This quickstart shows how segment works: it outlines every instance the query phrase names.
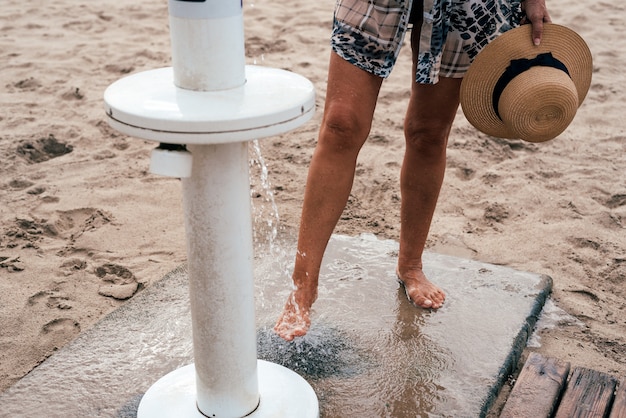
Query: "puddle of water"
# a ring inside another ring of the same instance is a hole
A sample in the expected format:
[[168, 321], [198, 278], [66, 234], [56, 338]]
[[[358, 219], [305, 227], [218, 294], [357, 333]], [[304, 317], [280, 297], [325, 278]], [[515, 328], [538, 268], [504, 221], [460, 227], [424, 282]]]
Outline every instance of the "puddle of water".
[[297, 371], [311, 383], [319, 397], [323, 417], [353, 417], [479, 416], [489, 390], [489, 385], [495, 382], [528, 315], [530, 301], [524, 293], [537, 276], [521, 274], [502, 274], [496, 266], [477, 267], [446, 256], [429, 255], [426, 264], [433, 267], [426, 273], [438, 280], [448, 293], [446, 305], [437, 312], [415, 309], [407, 300], [394, 275], [398, 244], [392, 241], [381, 241], [369, 234], [358, 238], [332, 237], [320, 278], [319, 298], [313, 308], [312, 327], [308, 335], [288, 344], [270, 331], [291, 288], [290, 279], [274, 274], [271, 264], [289, 264], [293, 255], [284, 253], [285, 260], [260, 256], [257, 261], [257, 294], [273, 295], [257, 308], [259, 358], [275, 362]]

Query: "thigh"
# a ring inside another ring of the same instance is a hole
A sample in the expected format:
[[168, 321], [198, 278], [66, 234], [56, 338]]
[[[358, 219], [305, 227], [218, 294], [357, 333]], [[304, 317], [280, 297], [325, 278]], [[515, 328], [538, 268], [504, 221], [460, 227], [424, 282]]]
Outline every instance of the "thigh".
[[347, 61], [364, 70], [381, 77], [386, 78], [390, 75], [398, 56], [406, 27], [405, 16], [408, 12], [408, 6], [409, 0], [338, 0], [335, 10], [331, 38], [331, 44], [333, 51]]
[[[447, 130], [451, 126], [457, 111], [459, 104], [459, 97], [461, 78], [456, 78], [440, 77], [436, 84], [427, 84], [417, 83], [413, 78], [411, 89], [411, 95], [407, 115], [407, 123], [418, 123], [422, 127], [424, 126], [439, 127]], [[411, 42], [413, 61], [413, 75], [416, 71], [420, 40], [419, 31], [415, 30], [411, 34]]]
[[353, 128], [369, 130], [383, 78], [367, 72], [344, 60], [335, 53], [331, 53], [329, 68], [324, 114], [325, 123], [344, 125], [347, 124]]

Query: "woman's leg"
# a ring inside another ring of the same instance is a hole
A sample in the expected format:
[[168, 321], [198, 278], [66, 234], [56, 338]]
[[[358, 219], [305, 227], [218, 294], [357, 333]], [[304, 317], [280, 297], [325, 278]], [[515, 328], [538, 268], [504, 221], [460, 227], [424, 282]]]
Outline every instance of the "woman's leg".
[[[397, 275], [404, 285], [409, 299], [416, 305], [426, 308], [438, 308], [444, 303], [445, 295], [441, 289], [430, 282], [423, 273], [422, 257], [431, 222], [443, 180], [446, 162], [446, 149], [448, 136], [459, 104], [459, 92], [461, 79], [441, 78], [437, 84], [431, 85], [412, 83], [412, 91], [405, 121], [406, 149], [401, 172], [401, 225], [399, 257]], [[419, 41], [419, 30], [414, 30], [411, 35], [411, 42], [413, 50], [413, 65], [415, 70]]]
[[369, 133], [378, 94], [382, 79], [357, 68], [332, 52], [330, 60], [327, 90], [324, 113], [317, 144], [310, 166], [305, 191], [293, 277], [294, 287], [276, 324], [274, 330], [278, 335], [287, 340], [306, 334], [310, 325], [310, 313], [311, 307], [316, 298], [319, 272], [325, 249], [340, 216], [345, 207], [353, 182], [357, 156]]

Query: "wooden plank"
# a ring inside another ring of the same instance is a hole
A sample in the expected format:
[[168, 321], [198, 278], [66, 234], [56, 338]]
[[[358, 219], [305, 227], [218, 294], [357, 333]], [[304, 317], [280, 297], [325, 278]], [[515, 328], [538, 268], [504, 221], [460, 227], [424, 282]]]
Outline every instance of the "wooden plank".
[[526, 417], [533, 418], [540, 418], [552, 416], [570, 370], [570, 364], [553, 358], [544, 357], [537, 353], [531, 353], [525, 363], [501, 413], [500, 418]]
[[626, 378], [623, 378], [620, 382], [619, 387], [616, 393], [611, 412], [610, 418], [626, 418]]
[[604, 373], [584, 368], [575, 368], [564, 393], [556, 413], [555, 418], [604, 418], [608, 415], [614, 395], [614, 392], [617, 385], [617, 380], [613, 377]]

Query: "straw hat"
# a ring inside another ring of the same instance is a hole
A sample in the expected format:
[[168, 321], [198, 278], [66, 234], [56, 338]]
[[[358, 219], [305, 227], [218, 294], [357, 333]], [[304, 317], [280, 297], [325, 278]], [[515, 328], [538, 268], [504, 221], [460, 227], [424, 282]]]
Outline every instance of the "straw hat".
[[461, 103], [464, 114], [472, 125], [486, 134], [502, 138], [519, 138], [532, 142], [543, 142], [554, 138], [564, 131], [573, 119], [578, 108], [585, 98], [591, 82], [592, 68], [592, 58], [588, 47], [583, 39], [570, 29], [554, 24], [545, 24], [541, 44], [537, 47], [532, 42], [531, 25], [523, 25], [501, 35], [483, 49], [476, 57], [466, 74], [461, 86]]

